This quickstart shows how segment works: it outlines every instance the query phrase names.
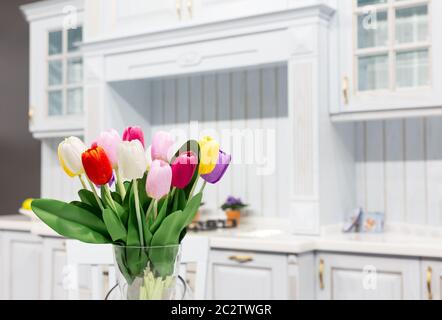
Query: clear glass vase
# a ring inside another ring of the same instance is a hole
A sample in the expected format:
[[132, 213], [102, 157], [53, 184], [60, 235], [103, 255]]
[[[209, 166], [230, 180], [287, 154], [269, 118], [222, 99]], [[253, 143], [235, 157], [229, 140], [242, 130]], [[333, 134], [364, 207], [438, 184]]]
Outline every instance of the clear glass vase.
[[117, 281], [122, 300], [167, 300], [182, 299], [186, 295], [187, 285], [178, 279], [181, 247], [179, 245], [159, 247], [136, 247], [118, 246], [114, 245], [114, 253]]

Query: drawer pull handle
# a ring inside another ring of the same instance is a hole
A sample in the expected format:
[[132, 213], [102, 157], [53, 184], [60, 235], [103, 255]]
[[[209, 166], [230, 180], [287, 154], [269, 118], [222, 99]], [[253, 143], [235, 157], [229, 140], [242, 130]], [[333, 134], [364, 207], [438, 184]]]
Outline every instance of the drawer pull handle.
[[234, 261], [240, 263], [246, 263], [254, 261], [252, 256], [231, 256], [230, 255], [229, 260]]
[[430, 265], [427, 269], [427, 288], [428, 300], [433, 300], [432, 285], [432, 269]]
[[319, 268], [319, 285], [321, 290], [324, 290], [324, 260], [322, 259], [320, 259]]
[[28, 116], [29, 121], [32, 121], [34, 117], [35, 112], [33, 107], [31, 107], [30, 109], [29, 107]]

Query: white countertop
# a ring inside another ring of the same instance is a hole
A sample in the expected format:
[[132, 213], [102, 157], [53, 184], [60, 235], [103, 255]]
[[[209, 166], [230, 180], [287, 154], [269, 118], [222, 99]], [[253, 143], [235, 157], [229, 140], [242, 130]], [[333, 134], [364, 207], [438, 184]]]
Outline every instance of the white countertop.
[[[288, 254], [300, 254], [313, 251], [322, 251], [342, 253], [353, 253], [418, 257], [442, 259], [442, 228], [424, 227], [398, 224], [390, 225], [384, 234], [345, 234], [341, 232], [339, 226], [323, 228], [321, 236], [297, 236], [283, 230], [284, 223], [268, 223], [268, 218], [264, 224], [261, 218], [261, 222], [245, 223], [236, 229], [201, 232], [195, 234], [209, 236], [212, 249], [251, 251]], [[12, 215], [10, 216], [0, 216], [0, 230], [22, 231], [31, 232], [37, 235], [53, 237], [58, 235], [40, 221], [34, 220], [22, 215]], [[267, 229], [260, 228], [259, 225], [265, 225]]]

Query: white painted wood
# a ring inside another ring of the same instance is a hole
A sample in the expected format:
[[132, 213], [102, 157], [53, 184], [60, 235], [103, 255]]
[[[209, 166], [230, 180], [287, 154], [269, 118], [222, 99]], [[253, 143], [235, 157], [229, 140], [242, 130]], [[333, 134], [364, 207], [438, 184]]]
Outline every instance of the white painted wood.
[[[287, 281], [288, 277], [287, 268], [287, 256], [234, 251], [212, 250], [210, 253], [210, 262], [208, 295], [209, 299], [222, 300], [260, 300], [287, 299], [288, 295], [288, 288]], [[242, 263], [235, 261], [233, 257], [246, 257], [250, 257], [251, 261]]]
[[1, 262], [3, 271], [3, 297], [7, 300], [35, 300], [42, 299], [43, 250], [42, 243], [42, 239], [34, 235], [23, 232], [4, 232], [2, 236], [2, 250], [3, 254]]
[[[401, 222], [433, 225], [439, 227], [442, 223], [441, 191], [442, 187], [442, 155], [440, 138], [441, 124], [441, 117], [425, 119], [421, 118], [402, 120], [389, 120], [384, 122], [364, 123], [357, 124], [356, 144], [357, 148], [355, 156], [357, 177], [356, 178], [358, 203], [368, 210], [383, 211], [385, 207], [386, 218], [387, 222]], [[384, 145], [385, 159], [378, 162], [380, 150], [377, 145]], [[372, 130], [373, 135], [367, 131], [369, 126], [373, 127], [384, 128], [384, 134]], [[384, 200], [369, 206], [363, 199], [367, 198]], [[368, 170], [372, 170], [370, 176], [372, 180], [368, 181]], [[373, 172], [374, 166], [379, 171]], [[372, 178], [377, 172], [376, 179]]]
[[209, 238], [204, 236], [196, 236], [192, 235], [184, 238], [182, 242], [181, 263], [180, 275], [184, 276], [187, 264], [195, 263], [196, 265], [195, 271], [196, 275], [194, 283], [194, 287], [193, 296], [195, 300], [201, 300], [206, 298], [206, 293], [208, 274], [209, 252]]
[[65, 239], [45, 238], [43, 240], [43, 257], [42, 280], [41, 284], [42, 288], [42, 298], [46, 300], [66, 300], [68, 291], [64, 290], [63, 284], [64, 276], [63, 271], [66, 263]]
[[370, 122], [366, 124], [366, 138], [367, 156], [370, 156], [366, 166], [366, 178], [367, 188], [366, 193], [367, 199], [366, 210], [373, 211], [379, 211], [383, 212], [385, 203], [383, 188], [384, 186], [384, 146], [383, 144], [384, 122]]
[[29, 129], [39, 138], [56, 135], [61, 136], [68, 134], [73, 131], [81, 131], [84, 127], [83, 123], [84, 119], [83, 115], [48, 116], [47, 82], [48, 65], [47, 61], [48, 43], [48, 32], [52, 30], [64, 30], [68, 18], [62, 9], [69, 6], [76, 8], [76, 18], [77, 25], [82, 25], [83, 21], [83, 1], [72, 0], [59, 2], [53, 1], [44, 1], [40, 3], [21, 7], [30, 24], [30, 79], [29, 106], [30, 118]]
[[[323, 300], [369, 300], [373, 299], [380, 300], [415, 300], [420, 299], [420, 267], [418, 259], [395, 259], [383, 257], [333, 254], [319, 253], [316, 258], [316, 284], [317, 298]], [[324, 288], [320, 288], [320, 274], [319, 266], [321, 259], [324, 264], [323, 280]]]
[[442, 300], [442, 261], [438, 260], [421, 260], [421, 295], [423, 300]]
[[[337, 83], [334, 87], [339, 93], [340, 99], [340, 110], [330, 109], [336, 121], [379, 119], [423, 116], [441, 112], [442, 94], [439, 89], [442, 85], [441, 62], [437, 58], [442, 51], [442, 41], [437, 37], [433, 36], [442, 26], [442, 22], [438, 17], [437, 13], [442, 12], [442, 4], [438, 1], [431, 1], [429, 7], [430, 49], [429, 58], [430, 64], [431, 83], [429, 87], [391, 91], [385, 90], [377, 92], [360, 93], [355, 87], [357, 72], [354, 60], [354, 49], [355, 43], [354, 34], [356, 26], [354, 19], [354, 1], [350, 0], [338, 1], [337, 18], [337, 24], [340, 45], [338, 49], [340, 60], [340, 71], [337, 78], [331, 81]], [[342, 92], [342, 83], [345, 76], [349, 79], [349, 103], [345, 103]], [[331, 59], [330, 63], [337, 62]], [[329, 58], [334, 59], [334, 55]]]

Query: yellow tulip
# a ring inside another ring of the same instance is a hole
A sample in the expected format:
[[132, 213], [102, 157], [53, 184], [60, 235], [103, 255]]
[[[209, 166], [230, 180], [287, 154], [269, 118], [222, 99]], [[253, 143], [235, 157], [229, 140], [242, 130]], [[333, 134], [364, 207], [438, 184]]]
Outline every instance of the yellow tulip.
[[199, 174], [209, 174], [215, 169], [219, 155], [219, 151], [220, 147], [218, 142], [209, 136], [205, 136], [199, 141], [200, 151], [200, 155]]

